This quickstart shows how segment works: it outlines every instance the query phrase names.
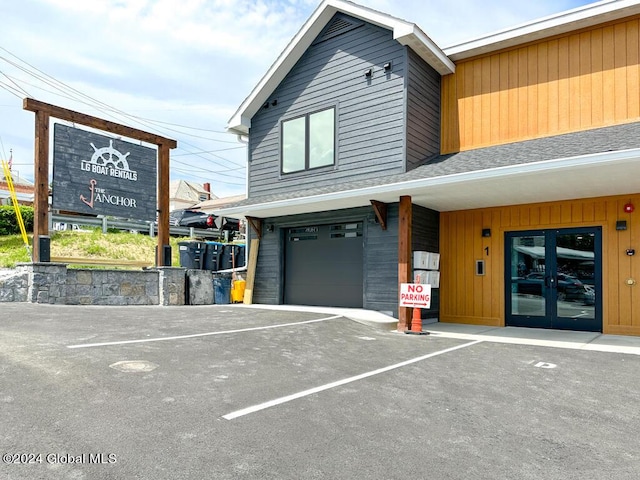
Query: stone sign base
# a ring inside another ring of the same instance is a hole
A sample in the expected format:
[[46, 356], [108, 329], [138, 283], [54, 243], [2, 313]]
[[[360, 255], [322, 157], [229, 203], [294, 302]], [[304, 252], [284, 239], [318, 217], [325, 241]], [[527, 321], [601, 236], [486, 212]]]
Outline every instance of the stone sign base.
[[[69, 269], [66, 264], [52, 263], [19, 264], [11, 273], [4, 273], [0, 278], [0, 302], [21, 302], [75, 305], [185, 305], [186, 268], [162, 267], [137, 271], [117, 270]], [[199, 304], [206, 304], [206, 293], [198, 297]], [[199, 287], [195, 284], [189, 288], [196, 294]], [[211, 272], [207, 272], [211, 280], [208, 288], [212, 291], [212, 279]], [[209, 304], [213, 303], [213, 296], [211, 292]], [[206, 289], [204, 281], [201, 288]]]

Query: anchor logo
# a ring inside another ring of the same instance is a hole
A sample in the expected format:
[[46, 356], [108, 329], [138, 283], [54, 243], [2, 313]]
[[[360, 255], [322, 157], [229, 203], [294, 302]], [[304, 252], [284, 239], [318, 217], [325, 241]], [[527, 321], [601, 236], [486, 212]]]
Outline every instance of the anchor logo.
[[91, 192], [91, 197], [90, 201], [86, 201], [88, 200], [83, 196], [85, 195], [80, 195], [80, 197], [81, 201], [93, 209], [94, 208], [95, 188], [97, 182], [95, 179], [91, 179], [90, 182], [90, 186], [89, 188]]

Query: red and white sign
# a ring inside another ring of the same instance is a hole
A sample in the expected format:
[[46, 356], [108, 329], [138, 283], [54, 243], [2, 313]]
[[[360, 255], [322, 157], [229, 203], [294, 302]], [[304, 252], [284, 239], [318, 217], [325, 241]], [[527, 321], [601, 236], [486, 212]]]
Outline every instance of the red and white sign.
[[400, 300], [399, 307], [425, 308], [430, 308], [431, 300], [431, 285], [427, 284], [402, 283], [400, 286]]

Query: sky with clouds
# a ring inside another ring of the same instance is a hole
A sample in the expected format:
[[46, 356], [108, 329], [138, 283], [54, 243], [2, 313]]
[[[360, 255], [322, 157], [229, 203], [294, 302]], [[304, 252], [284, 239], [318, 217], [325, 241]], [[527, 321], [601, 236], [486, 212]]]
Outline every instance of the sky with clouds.
[[[319, 4], [318, 0], [21, 0], [1, 2], [0, 15], [0, 158], [8, 159], [10, 148], [13, 152], [13, 172], [28, 179], [33, 177], [34, 113], [22, 110], [22, 98], [28, 97], [128, 125], [177, 140], [178, 148], [171, 151], [171, 177], [201, 183], [210, 181], [213, 193], [219, 197], [245, 193], [246, 148], [224, 130], [227, 122], [260, 79]], [[440, 46], [444, 47], [504, 28], [594, 2], [587, 0], [357, 0], [360, 4], [415, 23]]]

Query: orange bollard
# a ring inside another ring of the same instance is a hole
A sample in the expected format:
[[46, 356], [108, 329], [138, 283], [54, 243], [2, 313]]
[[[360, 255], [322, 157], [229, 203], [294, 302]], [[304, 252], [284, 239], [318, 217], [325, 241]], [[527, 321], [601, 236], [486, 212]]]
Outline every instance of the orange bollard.
[[416, 307], [413, 310], [410, 329], [405, 331], [406, 334], [424, 335], [428, 335], [431, 333], [427, 331], [422, 331], [421, 309]]
[[416, 332], [421, 332], [422, 330], [421, 313], [420, 308], [413, 308], [413, 312], [411, 322], [411, 331]]

